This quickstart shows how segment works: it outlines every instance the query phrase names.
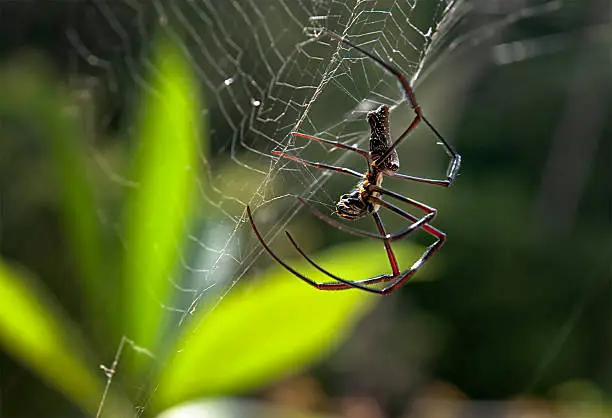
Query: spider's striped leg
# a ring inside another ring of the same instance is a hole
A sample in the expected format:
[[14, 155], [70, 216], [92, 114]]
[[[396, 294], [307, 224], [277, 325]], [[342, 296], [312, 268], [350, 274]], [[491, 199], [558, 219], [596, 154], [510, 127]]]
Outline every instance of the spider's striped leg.
[[[274, 253], [265, 242], [254, 222], [251, 211], [249, 206], [247, 206], [247, 213], [252, 227], [258, 239], [267, 253], [278, 263], [290, 272], [308, 284], [320, 290], [344, 290], [356, 287], [351, 284], [346, 283], [341, 279], [319, 266], [302, 251], [288, 232], [285, 232], [294, 246], [302, 256], [321, 272], [338, 281], [338, 283], [333, 283], [329, 282], [325, 283], [318, 283], [295, 270]], [[393, 280], [397, 276], [393, 275], [382, 275], [357, 282], [361, 285], [365, 285], [370, 284]]]
[[344, 149], [355, 152], [359, 154], [366, 159], [367, 162], [370, 163], [370, 157], [369, 152], [358, 147], [336, 141], [333, 141], [297, 132], [291, 132], [292, 135], [304, 138], [310, 140], [319, 142], [331, 145], [338, 148]]
[[318, 168], [339, 172], [345, 174], [352, 175], [363, 179], [363, 174], [358, 172], [351, 169], [329, 165], [317, 162], [313, 162], [294, 156], [277, 151], [273, 151], [273, 154], [277, 155], [284, 158], [287, 158], [300, 163]]

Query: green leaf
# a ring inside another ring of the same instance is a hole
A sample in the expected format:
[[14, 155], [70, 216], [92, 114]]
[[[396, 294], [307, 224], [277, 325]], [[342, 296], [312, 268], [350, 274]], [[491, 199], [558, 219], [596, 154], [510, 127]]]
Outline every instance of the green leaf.
[[[225, 395], [250, 390], [270, 381], [300, 370], [327, 353], [344, 339], [380, 297], [357, 290], [335, 291], [319, 291], [306, 284], [276, 265], [261, 277], [242, 280], [258, 284], [254, 286], [243, 285], [230, 293], [211, 313], [201, 312], [192, 322], [184, 334], [174, 359], [168, 363], [161, 376], [155, 404], [160, 409], [195, 397]], [[330, 271], [340, 273], [347, 279], [357, 280], [374, 276], [389, 270], [389, 264], [381, 243], [372, 241], [332, 248], [316, 259]], [[304, 261], [293, 261], [291, 265], [316, 280], [329, 281]], [[416, 249], [397, 246], [396, 255], [401, 259], [417, 255]], [[367, 263], [362, 262], [366, 253]]]
[[124, 295], [124, 318], [127, 323], [126, 335], [138, 345], [154, 351], [163, 327], [164, 306], [169, 304], [173, 289], [170, 277], [177, 262], [185, 232], [190, 226], [196, 181], [195, 176], [197, 144], [201, 140], [198, 114], [200, 107], [198, 102], [199, 90], [188, 63], [174, 44], [162, 39], [157, 45], [156, 54], [152, 61], [155, 70], [149, 77], [149, 84], [152, 88], [141, 103], [142, 113], [139, 125], [134, 177], [138, 183], [129, 203], [125, 223], [126, 249], [124, 268], [126, 288]]
[[35, 284], [13, 270], [0, 260], [0, 344], [8, 353], [40, 376], [51, 386], [57, 389], [85, 411], [91, 414], [96, 411], [103, 387], [92, 372], [97, 369], [97, 365], [86, 362], [82, 356], [84, 352], [83, 346], [72, 329], [51, 303], [42, 297], [42, 292], [36, 292]]
[[0, 113], [11, 120], [22, 122], [22, 129], [34, 131], [48, 142], [58, 175], [58, 188], [60, 192], [64, 225], [75, 263], [79, 268], [83, 279], [79, 284], [84, 287], [90, 312], [92, 317], [108, 308], [100, 306], [100, 294], [108, 284], [103, 269], [99, 223], [97, 219], [92, 185], [87, 175], [86, 153], [82, 133], [77, 129], [83, 117], [80, 107], [69, 98], [68, 92], [59, 87], [59, 82], [50, 76], [45, 62], [33, 56], [22, 61], [17, 60], [0, 71]]

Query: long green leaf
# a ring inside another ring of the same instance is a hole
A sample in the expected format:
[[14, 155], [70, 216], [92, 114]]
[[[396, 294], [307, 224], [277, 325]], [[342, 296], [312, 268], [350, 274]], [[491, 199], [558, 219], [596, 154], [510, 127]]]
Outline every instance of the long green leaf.
[[59, 87], [59, 82], [51, 77], [44, 64], [36, 60], [13, 63], [0, 71], [0, 113], [23, 124], [23, 130], [32, 130], [49, 142], [49, 147], [58, 175], [58, 188], [60, 192], [64, 225], [75, 262], [83, 279], [79, 283], [85, 291], [90, 317], [98, 316], [100, 312], [107, 309], [99, 305], [104, 301], [100, 296], [108, 282], [103, 280], [104, 275], [99, 224], [95, 212], [95, 203], [87, 171], [86, 156], [83, 135], [78, 128], [82, 115], [77, 104], [69, 99], [68, 92]]
[[37, 292], [35, 283], [28, 280], [0, 260], [0, 343], [7, 352], [45, 380], [51, 386], [57, 389], [85, 411], [94, 414], [102, 392], [101, 382], [93, 374], [97, 369], [97, 365], [86, 362], [83, 356], [83, 346], [72, 329], [54, 306], [42, 297], [42, 292]]
[[[156, 395], [156, 408], [163, 408], [200, 396], [217, 396], [246, 391], [299, 370], [324, 355], [341, 342], [379, 298], [358, 290], [331, 292], [319, 291], [307, 285], [281, 268], [275, 267], [259, 278], [245, 279], [259, 284], [255, 286], [244, 286], [231, 292], [212, 313], [202, 312], [185, 332], [175, 357], [163, 371]], [[340, 273], [348, 279], [354, 280], [373, 276], [389, 269], [388, 261], [378, 242], [364, 242], [331, 249], [317, 259], [331, 271]], [[312, 278], [328, 281], [302, 259], [291, 264]], [[416, 254], [416, 249], [398, 246], [397, 258], [404, 259]], [[361, 262], [363, 254], [368, 254], [368, 263]]]
[[190, 226], [195, 188], [196, 146], [200, 139], [198, 89], [188, 63], [173, 43], [163, 40], [158, 45], [153, 62], [154, 73], [149, 76], [151, 89], [141, 103], [142, 113], [139, 125], [135, 167], [135, 176], [138, 186], [131, 197], [126, 218], [125, 233], [127, 246], [124, 267], [124, 278], [126, 285], [123, 304], [127, 326], [126, 335], [138, 345], [153, 350], [159, 337], [159, 332], [163, 325], [164, 306], [169, 304], [173, 289], [170, 277], [176, 264], [185, 232]]

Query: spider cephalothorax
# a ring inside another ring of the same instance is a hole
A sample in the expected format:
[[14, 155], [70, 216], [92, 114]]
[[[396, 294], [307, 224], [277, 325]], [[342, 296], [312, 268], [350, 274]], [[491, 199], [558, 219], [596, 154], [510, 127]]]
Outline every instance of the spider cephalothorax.
[[342, 195], [336, 205], [336, 214], [344, 219], [355, 220], [368, 215], [374, 210], [373, 205], [363, 198], [360, 190], [355, 188], [351, 193]]
[[[379, 206], [373, 203], [373, 198], [377, 198], [380, 197], [380, 193], [370, 186], [370, 181], [366, 178], [355, 187], [350, 193], [341, 195], [339, 200], [336, 205], [336, 214], [345, 219], [352, 220], [356, 220], [372, 214]], [[379, 185], [382, 181], [382, 174], [378, 173], [375, 177], [378, 181]]]
[[[389, 294], [408, 281], [445, 242], [446, 234], [429, 224], [438, 212], [434, 208], [382, 187], [382, 182], [384, 175], [417, 182], [447, 187], [453, 183], [460, 167], [461, 157], [427, 120], [422, 113], [411, 88], [404, 75], [396, 69], [370, 53], [340, 36], [328, 31], [323, 31], [329, 36], [357, 50], [395, 76], [415, 113], [415, 117], [405, 131], [393, 141], [389, 131], [389, 106], [382, 105], [367, 114], [367, 119], [370, 126], [370, 152], [344, 143], [324, 139], [297, 132], [291, 132], [294, 136], [323, 143], [359, 154], [364, 158], [368, 165], [367, 173], [360, 173], [351, 169], [310, 161], [278, 151], [273, 152], [277, 156], [290, 159], [309, 166], [359, 177], [360, 181], [352, 191], [341, 196], [336, 206], [336, 214], [344, 219], [353, 220], [371, 215], [375, 221], [379, 234], [372, 233], [349, 227], [309, 206], [302, 198], [298, 198], [301, 203], [308, 206], [317, 217], [334, 227], [353, 234], [382, 240], [388, 257], [392, 273], [355, 281], [348, 280], [331, 273], [319, 265], [306, 254], [287, 231], [286, 234], [295, 249], [312, 265], [336, 282], [318, 283], [298, 272], [277, 256], [268, 246], [255, 225], [250, 208], [247, 205], [247, 213], [252, 227], [259, 241], [272, 258], [297, 277], [320, 290], [341, 290], [355, 288], [379, 294]], [[398, 146], [418, 124], [420, 120], [424, 122], [432, 131], [451, 159], [447, 171], [447, 178], [442, 180], [424, 178], [396, 173], [399, 168]], [[403, 238], [417, 229], [421, 229], [436, 239], [410, 268], [401, 272], [390, 242]], [[400, 232], [387, 234], [378, 211], [381, 206], [412, 222], [409, 226]], [[382, 198], [384, 195], [423, 211], [425, 215], [419, 218]], [[378, 283], [387, 283], [382, 289], [369, 286]]]

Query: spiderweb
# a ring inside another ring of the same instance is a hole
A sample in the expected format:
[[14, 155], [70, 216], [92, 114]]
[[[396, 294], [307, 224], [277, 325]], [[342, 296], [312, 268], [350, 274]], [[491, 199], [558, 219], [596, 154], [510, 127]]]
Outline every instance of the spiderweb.
[[[170, 2], [125, 0], [116, 2], [95, 1], [69, 6], [73, 15], [65, 32], [73, 52], [70, 62], [75, 71], [92, 74], [92, 83], [103, 98], [99, 116], [102, 131], [131, 133], [132, 105], [126, 99], [148, 89], [145, 74], [151, 69], [150, 48], [154, 33], [159, 27], [178, 43], [191, 64], [205, 93], [206, 105], [200, 112], [210, 128], [210, 153], [200, 152], [202, 182], [197, 185], [209, 213], [200, 215], [203, 227], [188, 234], [189, 247], [183, 255], [182, 277], [171, 277], [180, 295], [172, 307], [159, 307], [177, 313], [177, 326], [207, 300], [214, 306], [247, 273], [261, 251], [252, 239], [243, 209], [250, 204], [271, 242], [301, 210], [294, 196], [301, 196], [329, 211], [337, 199], [339, 190], [347, 190], [350, 184], [328, 173], [272, 156], [274, 150], [336, 165], [354, 164], [351, 155], [291, 136], [292, 130], [367, 148], [369, 132], [364, 114], [383, 103], [392, 107], [392, 132], [405, 127], [412, 114], [395, 79], [361, 54], [320, 34], [323, 27], [341, 35], [398, 68], [417, 86], [452, 54], [494, 38], [498, 30], [517, 21], [559, 9], [561, 1], [542, 1], [531, 7], [514, 5], [506, 10], [500, 2], [464, 2], [459, 0], [413, 1], [386, 0], [349, 2], [322, 0], [288, 2], [281, 0], [232, 2], [190, 0]], [[422, 128], [415, 133], [423, 139], [402, 147], [402, 163], [426, 171], [425, 176], [442, 177], [447, 160], [429, 132]], [[93, 152], [100, 168], [117, 187], [131, 187], [131, 180], [113, 168], [108, 156], [97, 149]], [[499, 64], [516, 58], [498, 48], [496, 59]], [[488, 9], [473, 21], [466, 16], [473, 8]], [[436, 109], [424, 106], [429, 116]]]
[[[75, 52], [75, 70], [94, 73], [109, 107], [101, 111], [104, 130], [124, 129], [132, 109], [125, 105], [126, 92], [147, 91], [145, 73], [151, 69], [149, 48], [156, 28], [161, 26], [165, 34], [177, 41], [190, 61], [205, 92], [206, 106], [200, 114], [209, 121], [211, 150], [208, 158], [201, 154], [201, 170], [209, 187], [198, 185], [202, 197], [210, 206], [207, 216], [215, 219], [214, 227], [201, 236], [195, 233], [187, 238], [193, 248], [184, 259], [185, 278], [175, 282], [185, 295], [174, 309], [185, 314], [193, 311], [198, 301], [214, 284], [217, 292], [232, 286], [248, 269], [253, 249], [241, 234], [245, 206], [269, 208], [261, 214], [276, 221], [269, 228], [278, 232], [298, 211], [293, 195], [302, 195], [329, 207], [337, 198], [323, 187], [330, 176], [272, 157], [272, 150], [281, 150], [300, 155], [311, 149], [333, 165], [345, 158], [338, 153], [303, 141], [295, 141], [289, 132], [297, 131], [367, 146], [368, 132], [365, 113], [381, 103], [399, 107], [404, 99], [395, 79], [358, 53], [319, 35], [322, 27], [343, 35], [404, 71], [409, 78], [416, 76], [439, 25], [455, 3], [449, 0], [435, 2], [385, 1], [348, 3], [337, 1], [292, 2], [231, 2], [215, 4], [207, 1], [161, 2], [95, 2], [73, 7], [75, 24], [66, 29], [66, 36]], [[114, 170], [101, 153], [95, 152], [100, 168], [119, 186], [130, 186], [130, 179]], [[231, 279], [230, 283], [216, 283], [220, 278]], [[94, 31], [84, 29], [90, 24], [96, 26]]]

